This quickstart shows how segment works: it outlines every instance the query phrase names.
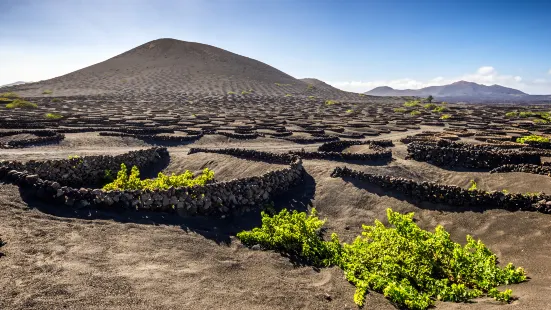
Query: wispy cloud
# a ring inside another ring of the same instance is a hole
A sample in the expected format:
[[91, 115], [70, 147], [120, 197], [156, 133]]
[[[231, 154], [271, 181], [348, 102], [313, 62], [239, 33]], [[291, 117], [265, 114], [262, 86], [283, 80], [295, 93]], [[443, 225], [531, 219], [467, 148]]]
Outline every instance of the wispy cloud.
[[551, 69], [549, 69], [548, 74], [550, 74], [551, 76]]
[[449, 84], [461, 80], [487, 85], [498, 84], [504, 86], [518, 89], [533, 94], [551, 94], [551, 82], [544, 79], [539, 79], [528, 81], [517, 75], [500, 74], [493, 66], [483, 66], [473, 73], [465, 74], [461, 76], [444, 78], [440, 76], [429, 80], [419, 80], [408, 78], [403, 78], [391, 80], [359, 81], [337, 81], [333, 82], [329, 81], [327, 83], [333, 86], [344, 90], [356, 92], [365, 92], [380, 86], [388, 86], [397, 89], [417, 89], [432, 86], [437, 86]]

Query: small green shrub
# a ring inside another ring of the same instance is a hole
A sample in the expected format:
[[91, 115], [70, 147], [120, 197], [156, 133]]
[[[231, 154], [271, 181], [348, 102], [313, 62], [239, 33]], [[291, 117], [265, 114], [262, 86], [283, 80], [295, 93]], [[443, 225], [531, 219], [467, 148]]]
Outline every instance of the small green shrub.
[[314, 99], [317, 97], [313, 96], [308, 96], [308, 99]]
[[426, 99], [427, 102], [431, 103], [433, 101], [434, 97], [431, 95], [429, 95]]
[[60, 102], [62, 101], [58, 98], [54, 98], [50, 101], [55, 103], [56, 102]]
[[515, 111], [510, 111], [512, 112], [507, 112], [505, 115], [505, 117], [510, 118], [514, 118], [518, 117], [519, 113]]
[[20, 99], [15, 99], [13, 102], [6, 104], [6, 108], [11, 108], [9, 109], [16, 108], [37, 108], [38, 106], [37, 104], [27, 101]]
[[49, 95], [53, 93], [53, 91], [51, 90], [44, 90], [42, 93], [42, 94]]
[[404, 103], [404, 106], [407, 107], [415, 107], [420, 105], [419, 101], [417, 100], [411, 100], [413, 101], [408, 101]]
[[470, 191], [474, 191], [479, 189], [478, 188], [477, 184], [475, 180], [471, 180], [470, 183], [471, 184], [468, 190]]
[[49, 119], [54, 120], [63, 118], [64, 117], [60, 114], [56, 113], [47, 113], [45, 116], [46, 119]]
[[2, 93], [1, 92], [0, 97], [11, 99], [15, 99], [19, 98], [19, 95], [17, 93], [13, 92], [5, 92], [7, 93]]
[[361, 97], [365, 97], [365, 94], [360, 93], [359, 96]]
[[0, 103], [9, 103], [13, 101], [13, 99], [2, 97], [0, 97]]
[[393, 109], [395, 113], [405, 113], [406, 111], [406, 109], [404, 108], [395, 108]]
[[441, 120], [445, 120], [451, 118], [451, 115], [449, 114], [445, 114], [440, 117]]
[[447, 110], [445, 107], [441, 106], [438, 106], [432, 110], [432, 112], [439, 113], [441, 113]]
[[283, 97], [291, 97], [294, 95], [291, 94], [287, 94]]
[[521, 137], [517, 138], [516, 141], [517, 143], [536, 142], [545, 143], [549, 143], [550, 141], [550, 139], [546, 137], [544, 137], [537, 135], [532, 134], [532, 135]]
[[352, 109], [348, 109], [347, 111], [346, 109], [346, 113], [351, 113], [354, 111]]
[[411, 110], [410, 115], [415, 116], [420, 115], [421, 113], [420, 111], [416, 110], [413, 111], [412, 112]]
[[327, 105], [332, 105], [339, 104], [339, 102], [335, 100], [326, 100], [325, 103]]
[[312, 90], [316, 87], [314, 85], [310, 84], [308, 84], [307, 89], [308, 90]]
[[226, 94], [231, 95], [235, 95], [236, 93], [232, 91], [230, 91]]
[[251, 94], [251, 92], [247, 91], [243, 91], [242, 90], [241, 95], [244, 95]]
[[321, 232], [325, 221], [317, 218], [315, 208], [310, 215], [295, 211], [291, 213], [284, 209], [278, 214], [271, 216], [262, 211], [262, 226], [252, 230], [238, 233], [237, 237], [247, 246], [260, 245], [263, 249], [280, 251], [318, 266], [339, 266], [343, 271], [347, 280], [356, 286], [354, 301], [358, 306], [363, 306], [368, 289], [382, 293], [400, 308], [406, 307], [410, 309], [426, 309], [434, 305], [434, 300], [458, 302], [465, 302], [485, 294], [498, 300], [509, 302], [512, 298], [512, 291], [499, 292], [496, 287], [505, 284], [521, 283], [527, 279], [523, 268], [516, 268], [510, 263], [503, 268], [497, 267], [497, 257], [480, 241], [475, 241], [471, 236], [467, 236], [467, 244], [463, 246], [452, 241], [449, 233], [441, 226], [437, 226], [434, 233], [420, 229], [413, 220], [413, 213], [402, 214], [386, 209], [389, 222], [393, 227], [385, 227], [378, 219], [373, 226], [363, 225], [363, 233], [350, 244], [340, 243], [337, 234], [331, 234], [331, 241], [324, 241]]
[[158, 174], [157, 178], [140, 180], [140, 171], [136, 165], [132, 167], [130, 175], [128, 175], [126, 164], [122, 163], [121, 165], [121, 169], [117, 174], [117, 178], [112, 182], [107, 184], [102, 188], [105, 190], [140, 190], [147, 189], [151, 190], [160, 189], [167, 189], [171, 187], [188, 187], [197, 185], [201, 187], [214, 179], [214, 172], [206, 167], [199, 176], [195, 177], [191, 171], [187, 171], [182, 174], [176, 175], [177, 174], [166, 175], [162, 173]]
[[275, 83], [275, 85], [280, 86], [290, 86], [293, 84], [285, 84], [279, 83]]
[[436, 108], [436, 104], [431, 103], [423, 105], [424, 108], [428, 110], [432, 110], [432, 109]]

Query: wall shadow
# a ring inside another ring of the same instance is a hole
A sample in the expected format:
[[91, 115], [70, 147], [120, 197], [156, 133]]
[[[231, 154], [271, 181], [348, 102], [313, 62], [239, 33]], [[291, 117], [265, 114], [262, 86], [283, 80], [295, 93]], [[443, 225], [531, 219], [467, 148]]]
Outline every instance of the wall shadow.
[[[150, 225], [164, 225], [179, 226], [183, 231], [196, 233], [219, 244], [231, 245], [231, 237], [244, 230], [250, 230], [261, 225], [261, 212], [266, 206], [257, 206], [251, 211], [239, 214], [230, 214], [224, 217], [214, 217], [200, 216], [180, 217], [177, 213], [136, 211], [120, 209], [84, 208], [80, 209], [44, 202], [33, 196], [25, 188], [19, 187], [20, 195], [29, 208], [36, 209], [44, 213], [60, 217], [89, 220], [99, 219], [104, 220], [111, 220], [121, 223], [132, 223]], [[273, 209], [277, 212], [284, 208], [300, 211], [306, 211], [314, 199], [316, 183], [314, 178], [305, 171], [303, 177], [304, 181], [285, 193], [281, 193], [273, 198]]]
[[506, 210], [504, 209], [491, 206], [473, 205], [469, 205], [457, 206], [421, 200], [406, 195], [399, 191], [381, 187], [352, 177], [343, 177], [342, 179], [346, 182], [351, 184], [358, 188], [380, 196], [385, 196], [394, 198], [414, 205], [422, 209], [435, 211], [454, 212], [454, 213], [471, 212], [482, 213], [486, 211], [495, 209]]

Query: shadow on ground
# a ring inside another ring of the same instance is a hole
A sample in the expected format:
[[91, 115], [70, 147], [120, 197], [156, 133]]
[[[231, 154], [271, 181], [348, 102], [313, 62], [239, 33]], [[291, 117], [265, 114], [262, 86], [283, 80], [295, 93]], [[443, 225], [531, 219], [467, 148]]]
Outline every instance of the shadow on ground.
[[[100, 219], [105, 220], [111, 220], [122, 223], [132, 223], [152, 225], [169, 225], [180, 226], [182, 230], [199, 234], [219, 244], [231, 245], [231, 236], [235, 236], [239, 232], [261, 226], [261, 212], [265, 206], [258, 206], [255, 210], [239, 215], [231, 215], [224, 218], [219, 218], [202, 216], [186, 217], [181, 217], [175, 213], [154, 212], [122, 210], [107, 210], [92, 208], [86, 208], [76, 209], [43, 202], [28, 194], [24, 189], [20, 188], [20, 194], [23, 200], [29, 207], [54, 216], [90, 220]], [[284, 208], [291, 210], [306, 211], [314, 198], [316, 184], [314, 178], [305, 171], [302, 183], [289, 191], [274, 197], [273, 202], [273, 207], [277, 213]]]
[[[346, 182], [351, 184], [358, 188], [380, 196], [386, 196], [410, 203], [422, 209], [436, 211], [453, 212], [457, 213], [466, 212], [472, 212], [483, 213], [488, 210], [497, 209], [497, 208], [490, 206], [471, 205], [455, 206], [439, 203], [434, 203], [413, 198], [395, 190], [383, 188], [355, 178], [349, 177], [343, 177], [342, 179]], [[502, 210], [504, 209], [498, 208]]]

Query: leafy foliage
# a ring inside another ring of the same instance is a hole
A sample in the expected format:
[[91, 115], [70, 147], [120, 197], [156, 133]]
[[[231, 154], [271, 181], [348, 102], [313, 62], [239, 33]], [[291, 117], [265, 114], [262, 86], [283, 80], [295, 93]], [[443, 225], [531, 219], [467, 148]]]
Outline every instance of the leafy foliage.
[[354, 111], [352, 109], [348, 109], [347, 111], [346, 109], [346, 113], [351, 113]]
[[406, 111], [406, 109], [404, 108], [395, 108], [392, 110], [396, 113], [405, 113]]
[[13, 101], [13, 99], [2, 97], [0, 97], [0, 103], [9, 103]]
[[309, 215], [295, 211], [291, 213], [285, 209], [273, 217], [262, 211], [262, 226], [251, 231], [240, 232], [237, 236], [243, 243], [249, 246], [257, 244], [263, 248], [281, 251], [287, 254], [295, 255], [318, 266], [336, 265], [343, 269], [346, 279], [357, 287], [354, 300], [357, 305], [362, 306], [368, 289], [383, 293], [386, 297], [399, 306], [411, 309], [426, 309], [433, 305], [435, 299], [446, 301], [463, 302], [486, 294], [500, 301], [510, 301], [512, 297], [512, 290], [498, 291], [495, 287], [505, 284], [519, 283], [526, 280], [525, 271], [510, 264], [503, 268], [497, 267], [497, 257], [480, 241], [475, 241], [471, 236], [467, 236], [467, 244], [463, 246], [452, 241], [448, 232], [441, 226], [437, 226], [434, 233], [420, 229], [413, 221], [413, 213], [401, 214], [387, 209], [388, 222], [395, 227], [386, 227], [377, 219], [372, 227], [364, 225], [362, 235], [358, 237], [350, 244], [340, 243], [337, 234], [332, 234], [330, 241], [324, 241], [320, 233], [325, 221], [317, 218], [315, 210]]
[[410, 100], [412, 101], [408, 101], [404, 103], [404, 106], [407, 107], [415, 107], [420, 105], [420, 102], [417, 100]]
[[411, 110], [410, 115], [415, 116], [420, 115], [421, 113], [420, 111], [416, 110], [413, 111], [412, 112]]
[[272, 217], [265, 212], [262, 212], [262, 226], [255, 228], [251, 231], [244, 231], [237, 234], [237, 237], [246, 245], [250, 246], [258, 244], [264, 249], [277, 250], [295, 256], [302, 258], [316, 266], [329, 266], [334, 264], [333, 258], [338, 257], [338, 252], [340, 249], [340, 244], [334, 233], [333, 240], [329, 242], [323, 240], [320, 235], [320, 230], [326, 221], [318, 218], [314, 208], [309, 216], [304, 212], [297, 212], [295, 209], [292, 213], [284, 209], [279, 213]]
[[437, 113], [441, 113], [447, 110], [446, 107], [442, 106], [438, 106], [436, 107], [431, 111]]
[[451, 115], [449, 114], [445, 114], [441, 116], [440, 119], [445, 120], [451, 118]]
[[431, 110], [437, 107], [437, 105], [432, 103], [427, 103], [429, 104], [425, 104], [423, 107], [428, 110]]
[[512, 112], [507, 112], [505, 115], [505, 117], [510, 118], [518, 117], [519, 113], [515, 111], [510, 111]]
[[15, 99], [13, 102], [6, 104], [6, 108], [11, 108], [9, 109], [16, 108], [37, 108], [38, 106], [37, 104], [27, 101], [20, 99]]
[[51, 120], [60, 119], [64, 117], [60, 114], [56, 113], [47, 113], [45, 116], [46, 119], [53, 119]]
[[434, 97], [431, 95], [429, 95], [426, 99], [427, 102], [431, 103], [433, 101]]
[[1, 92], [0, 97], [5, 98], [11, 99], [15, 99], [19, 98], [19, 95], [17, 93], [13, 92], [4, 92], [6, 93], [2, 93]]
[[53, 93], [53, 91], [51, 90], [45, 90], [41, 93], [44, 94], [49, 95]]
[[121, 169], [117, 174], [117, 178], [112, 182], [107, 184], [102, 188], [105, 190], [138, 190], [147, 189], [151, 190], [158, 189], [167, 189], [171, 187], [188, 187], [197, 185], [202, 186], [206, 184], [214, 179], [214, 172], [206, 167], [199, 176], [195, 177], [191, 171], [186, 171], [185, 173], [177, 175], [176, 174], [166, 175], [162, 173], [158, 174], [157, 178], [140, 180], [140, 169], [136, 166], [132, 167], [130, 175], [128, 175], [128, 170], [125, 164], [121, 163]]
[[339, 102], [335, 100], [326, 100], [325, 103], [326, 105], [330, 105], [339, 104]]
[[236, 93], [232, 91], [230, 91], [226, 94], [231, 95], [235, 95]]
[[550, 141], [550, 139], [546, 137], [544, 137], [537, 135], [532, 134], [532, 135], [521, 137], [517, 138], [516, 141], [517, 143], [536, 142], [545, 143], [549, 143]]
[[471, 180], [470, 182], [471, 184], [468, 190], [470, 191], [474, 191], [479, 189], [478, 188], [477, 184], [475, 180]]

